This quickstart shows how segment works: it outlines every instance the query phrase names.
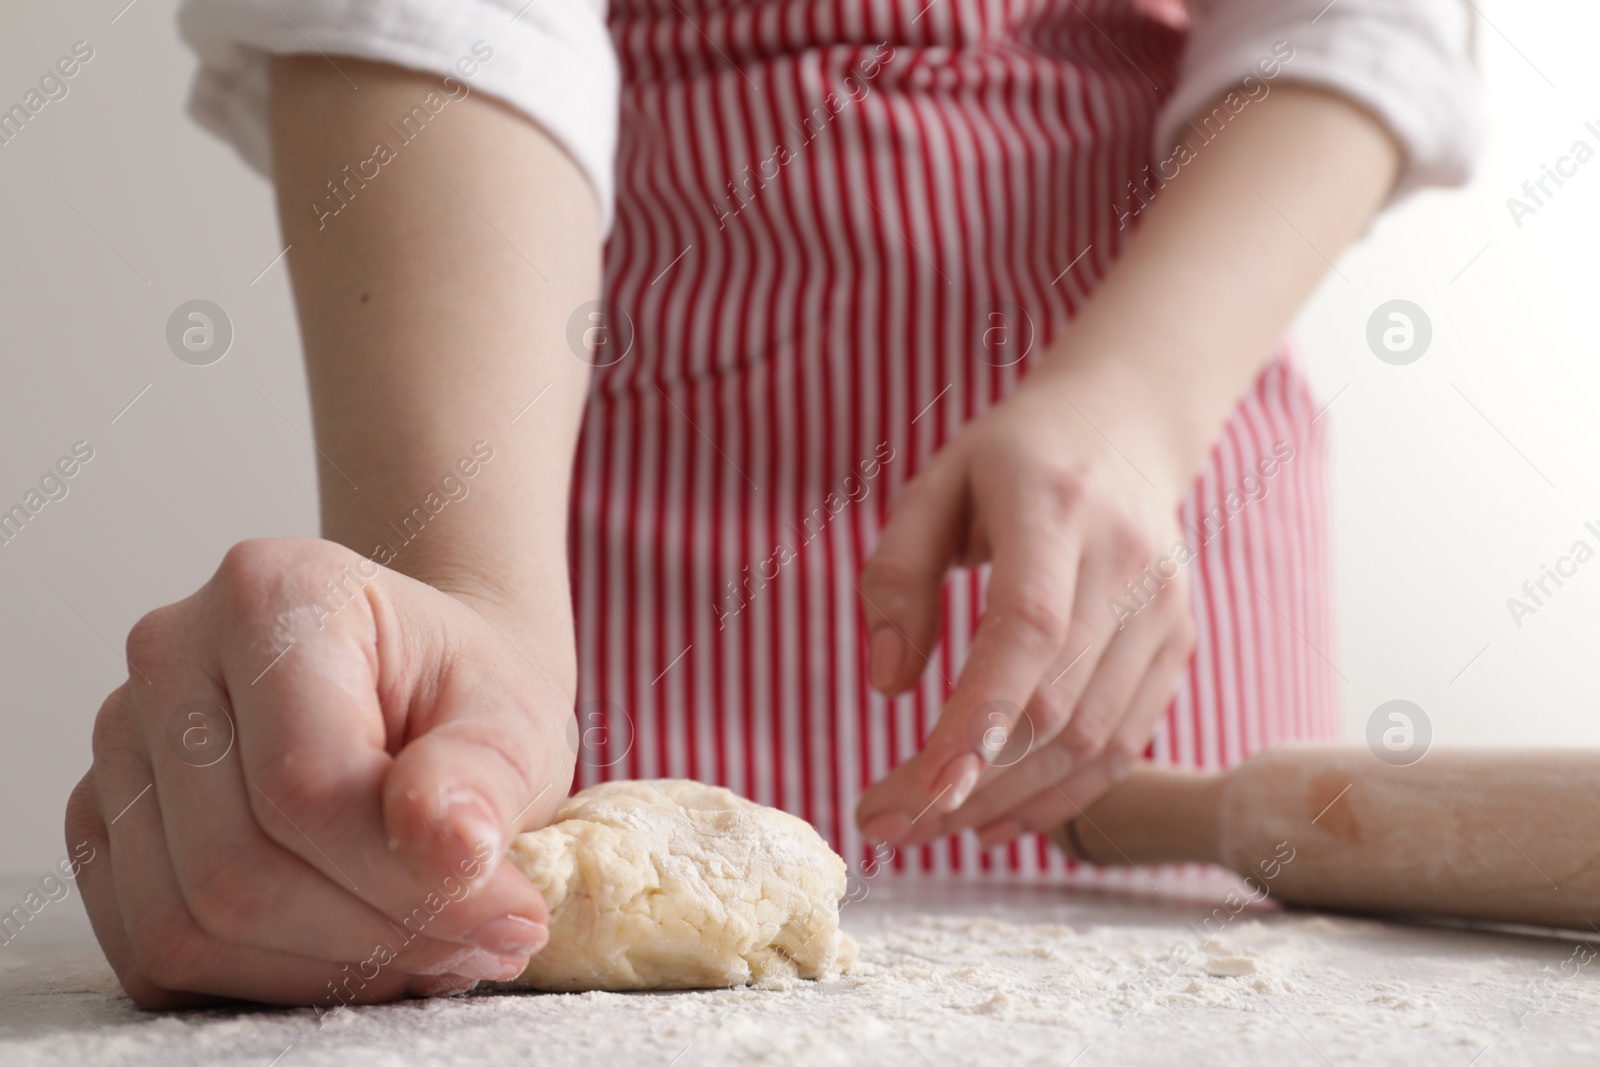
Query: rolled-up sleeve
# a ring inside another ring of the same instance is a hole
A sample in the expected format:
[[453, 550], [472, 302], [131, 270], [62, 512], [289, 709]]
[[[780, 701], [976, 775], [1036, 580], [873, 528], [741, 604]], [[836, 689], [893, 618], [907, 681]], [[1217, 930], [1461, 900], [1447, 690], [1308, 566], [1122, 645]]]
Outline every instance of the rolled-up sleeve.
[[1190, 0], [1191, 30], [1178, 85], [1157, 119], [1155, 151], [1169, 153], [1191, 119], [1248, 76], [1261, 82], [1275, 59], [1287, 52], [1292, 57], [1278, 64], [1274, 78], [1321, 86], [1359, 103], [1385, 124], [1405, 155], [1394, 195], [1398, 197], [1423, 186], [1462, 184], [1470, 175], [1484, 137], [1473, 51], [1474, 22], [1465, 0], [1219, 0]]
[[269, 55], [318, 52], [333, 59], [345, 55], [394, 64], [447, 77], [502, 100], [534, 121], [571, 155], [592, 182], [608, 231], [613, 207], [619, 84], [618, 66], [605, 20], [604, 0], [222, 0], [183, 0], [178, 16], [180, 33], [201, 61], [189, 95], [189, 112], [201, 126], [231, 143], [251, 167], [271, 175], [271, 146], [267, 120]]

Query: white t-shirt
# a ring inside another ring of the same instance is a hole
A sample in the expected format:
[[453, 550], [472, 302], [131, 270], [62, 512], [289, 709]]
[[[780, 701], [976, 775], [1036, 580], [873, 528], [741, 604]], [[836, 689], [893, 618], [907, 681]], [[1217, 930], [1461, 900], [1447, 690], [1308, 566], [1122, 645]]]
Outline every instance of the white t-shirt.
[[[513, 106], [537, 123], [575, 158], [596, 191], [609, 230], [618, 119], [619, 70], [605, 19], [606, 0], [182, 0], [179, 30], [202, 61], [189, 99], [191, 112], [202, 125], [232, 143], [250, 165], [266, 174], [271, 167], [266, 118], [268, 53], [312, 53], [356, 56], [454, 77]], [[1191, 29], [1178, 86], [1164, 106], [1153, 148], [1161, 156], [1170, 151], [1191, 116], [1256, 69], [1257, 61], [1285, 40], [1295, 49], [1290, 79], [1329, 88], [1362, 104], [1385, 124], [1405, 152], [1396, 197], [1423, 186], [1464, 182], [1483, 139], [1472, 52], [1474, 25], [1469, 5], [1456, 0], [1189, 0]]]

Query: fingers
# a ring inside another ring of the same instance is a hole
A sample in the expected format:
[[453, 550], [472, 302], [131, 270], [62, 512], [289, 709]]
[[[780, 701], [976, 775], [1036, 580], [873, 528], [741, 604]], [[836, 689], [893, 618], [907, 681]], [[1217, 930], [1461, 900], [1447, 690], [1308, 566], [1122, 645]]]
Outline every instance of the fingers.
[[977, 751], [985, 731], [972, 729], [981, 708], [1002, 710], [1015, 721], [1068, 641], [1082, 547], [1079, 526], [1061, 513], [1074, 505], [1062, 497], [1052, 500], [1031, 492], [1000, 513], [1016, 516], [1005, 528], [991, 532], [993, 559], [986, 610], [958, 682], [925, 745], [924, 780], [940, 811], [957, 809], [976, 786], [983, 762]]
[[[469, 947], [420, 935], [396, 947], [397, 930], [389, 919], [267, 836], [255, 822], [222, 693], [213, 690], [203, 698], [163, 708], [164, 679], [157, 678], [150, 688], [132, 691], [134, 703], [158, 702], [156, 708], [136, 717], [146, 725], [146, 743], [162, 817], [162, 836], [187, 910], [201, 930], [222, 943], [270, 950], [334, 963], [357, 962], [370, 956], [378, 944], [389, 944], [400, 954], [394, 965], [404, 974], [462, 973], [493, 978], [509, 971], [509, 962]], [[173, 739], [173, 725], [184, 726], [183, 738], [201, 731], [216, 735], [214, 743], [195, 748], [164, 743]], [[107, 770], [118, 761], [108, 755]]]
[[[68, 829], [100, 863], [82, 870], [84, 900], [109, 961], [136, 1002], [156, 1008], [193, 1004], [193, 993], [285, 1003], [353, 1003], [460, 990], [479, 978], [513, 978], [547, 939], [545, 902], [526, 877], [507, 864], [492, 869], [509, 833], [553, 807], [566, 790], [573, 756], [563, 734], [571, 701], [548, 701], [543, 721], [521, 707], [497, 707], [488, 690], [523, 694], [538, 687], [463, 635], [480, 626], [460, 602], [400, 577], [375, 568], [331, 607], [321, 593], [357, 556], [326, 542], [247, 542], [235, 548], [199, 595], [144, 617], [129, 634], [127, 655], [137, 680], [115, 692], [95, 721], [95, 763], [69, 804]], [[482, 803], [476, 825], [459, 818], [407, 818], [406, 802], [424, 791], [454, 800], [446, 780], [462, 781]], [[397, 780], [394, 828], [385, 827], [384, 787], [399, 754], [437, 728], [434, 743], [419, 746]], [[411, 840], [433, 834], [470, 851], [390, 847], [388, 828]], [[450, 634], [489, 661], [487, 666], [451, 650]], [[395, 599], [422, 617], [399, 622]]]
[[[1124, 635], [1110, 641], [1098, 633], [1070, 659], [1062, 657], [1052, 664], [1022, 714], [1015, 719], [1003, 744], [980, 745], [981, 772], [975, 787], [959, 808], [917, 821], [917, 827], [893, 842], [907, 846], [925, 843], [941, 835], [982, 826], [1093, 757], [1116, 721], [1100, 726], [1098, 713], [1087, 725], [1079, 725], [1079, 695], [1064, 684], [1068, 674], [1081, 671], [1079, 690], [1109, 664], [1114, 675], [1132, 677], [1133, 684], [1154, 653], [1149, 635], [1154, 630], [1146, 626], [1136, 637]], [[969, 741], [981, 732], [986, 736], [1004, 731], [995, 708], [1007, 706], [1000, 701], [979, 706], [965, 732]], [[906, 803], [926, 805], [933, 796], [918, 790]], [[1085, 752], [1081, 735], [1099, 738], [1092, 751]], [[1092, 650], [1110, 645], [1104, 656], [1095, 657]], [[1089, 627], [1075, 624], [1074, 633], [1083, 634]], [[1080, 597], [1080, 605], [1097, 602], [1092, 597]], [[889, 829], [888, 822], [880, 822], [874, 829]], [[1114, 696], [1106, 707], [1116, 707]]]
[[[189, 843], [175, 848], [168, 828], [180, 804], [188, 815], [210, 811], [227, 817], [230, 804], [219, 800], [230, 791], [242, 798], [236, 758], [155, 770], [147, 756], [172, 764], [172, 753], [160, 746], [144, 748], [139, 714], [129, 711], [129, 691], [147, 697], [144, 685], [116, 692], [96, 720], [95, 765], [69, 803], [68, 834], [81, 863], [78, 874], [96, 934], [126, 990], [141, 1007], [167, 1009], [208, 1003], [213, 995], [299, 1004], [384, 1000], [408, 991], [424, 996], [440, 983], [417, 975], [452, 976], [451, 989], [481, 978], [505, 979], [521, 971], [524, 959], [505, 960], [471, 947], [432, 940], [390, 923], [359, 901], [335, 890], [315, 871], [286, 854], [275, 863], [270, 841], [255, 850], [236, 847], [240, 834], [261, 836], [244, 810], [217, 827], [190, 820], [181, 832]], [[196, 789], [202, 773], [210, 783]], [[181, 878], [178, 864], [191, 868]]]
[[1010, 818], [1003, 818], [981, 828], [976, 836], [980, 849], [987, 850], [1009, 842], [1027, 831], [1028, 827], [1018, 819]]
[[[1015, 837], [1031, 826], [1019, 817], [1037, 803], [1052, 811], [1062, 810], [1057, 785], [1078, 803], [1087, 804], [1124, 777], [1146, 748], [1155, 723], [1171, 703], [1174, 681], [1191, 653], [1190, 627], [1184, 622], [1171, 629], [1129, 626], [1113, 641], [1100, 667], [1107, 680], [1092, 683], [1083, 703], [1093, 703], [1081, 731], [1076, 717], [1059, 736], [987, 769], [979, 786], [962, 807], [950, 813], [928, 812], [913, 823], [890, 822], [885, 812], [912, 792], [910, 765], [905, 763], [864, 797], [858, 822], [867, 836], [905, 846], [924, 844], [946, 834], [975, 829], [984, 848]], [[1148, 648], [1153, 634], [1166, 634], [1158, 648]], [[1031, 704], [1026, 714], [1030, 725], [1036, 714]], [[879, 836], [896, 830], [898, 838]], [[1025, 732], [1019, 729], [1013, 740], [1021, 739]]]
[[296, 556], [282, 558], [284, 542], [246, 543], [232, 550], [211, 586], [205, 619], [217, 629], [221, 680], [232, 700], [247, 799], [255, 822], [272, 841], [406, 930], [524, 959], [544, 944], [546, 913], [542, 899], [527, 879], [509, 867], [484, 875], [505, 841], [502, 827], [445, 818], [434, 821], [436, 835], [455, 834], [474, 853], [452, 866], [419, 873], [388, 845], [382, 797], [386, 777], [394, 762], [389, 751], [402, 747], [438, 692], [425, 692], [437, 674], [445, 639], [436, 616], [396, 622], [394, 602], [406, 593], [388, 588], [400, 578], [385, 571], [331, 616], [316, 585], [321, 569]]
[[982, 828], [1017, 808], [1041, 791], [1069, 776], [1078, 763], [1058, 738], [1034, 749], [1014, 765], [989, 774], [962, 807], [941, 816], [936, 825], [926, 825], [900, 843], [908, 846], [925, 843], [939, 834], [957, 833], [965, 829]]
[[870, 674], [873, 686], [890, 697], [904, 691], [920, 676], [937, 643], [940, 621], [940, 593], [946, 570], [955, 559], [963, 537], [963, 484], [957, 464], [937, 462], [906, 486], [893, 506], [892, 514], [862, 574], [859, 588], [868, 625]]
[[[498, 858], [513, 834], [545, 824], [569, 792], [573, 762], [569, 716], [556, 720], [554, 701], [540, 693], [527, 693], [524, 686], [494, 678], [479, 667], [457, 664], [454, 652], [446, 650], [432, 713], [417, 724], [414, 738], [398, 753], [385, 779], [383, 799], [385, 823], [390, 839], [408, 843], [401, 850], [431, 866], [422, 869], [453, 869], [487, 844]], [[507, 701], [506, 693], [523, 698]], [[492, 874], [493, 860], [484, 866]]]
[[895, 767], [889, 774], [869, 788], [858, 803], [855, 818], [860, 831], [871, 841], [897, 844], [908, 838], [925, 819], [937, 823], [941, 815], [929, 807], [922, 788], [921, 757], [919, 753]]
[[1192, 625], [1186, 613], [1177, 628], [1171, 632], [1135, 691], [1127, 712], [1106, 743], [1104, 752], [1118, 764], [1129, 765], [1141, 758], [1149, 744], [1155, 725], [1172, 705], [1178, 678], [1191, 660], [1194, 644]]
[[1005, 818], [980, 829], [979, 840], [988, 848], [1010, 839], [1003, 832], [1011, 828], [1000, 823], [1020, 824], [1023, 829], [1045, 832], [1082, 815], [1085, 810], [1115, 785], [1117, 780], [1108, 757], [1101, 757], [1082, 767], [1060, 782], [1054, 783], [1008, 814]]
[[1111, 732], [1098, 756], [1080, 765], [1023, 802], [1006, 808], [998, 804], [988, 805], [969, 821], [966, 810], [959, 813], [963, 826], [977, 827], [981, 845], [987, 848], [1011, 839], [1027, 829], [1044, 833], [1077, 816], [1123, 779], [1146, 750], [1153, 727], [1171, 704], [1175, 680], [1192, 652], [1192, 639], [1188, 627], [1180, 627], [1162, 646], [1139, 682], [1126, 713]]
[[[504, 832], [489, 820], [463, 827], [459, 811], [429, 819], [434, 837], [458, 836], [458, 845], [467, 843], [466, 833], [493, 835], [472, 840], [473, 853], [454, 866], [421, 876], [390, 846], [381, 796], [392, 761], [384, 752], [326, 742], [310, 722], [290, 726], [270, 741], [261, 740], [268, 731], [264, 709], [246, 704], [239, 709], [241, 747], [254, 818], [268, 836], [336, 884], [410, 930], [442, 940], [461, 941], [497, 954], [527, 957], [544, 945], [547, 914], [541, 897], [525, 877], [505, 865], [489, 876], [484, 873], [504, 841]], [[336, 766], [308, 754], [320, 743], [345, 757]]]
[[[1075, 765], [1086, 764], [1100, 755], [1113, 735], [1135, 707], [1135, 696], [1143, 682], [1156, 666], [1158, 654], [1171, 640], [1172, 622], [1160, 615], [1138, 617], [1119, 631], [1113, 630], [1106, 650], [1084, 688], [1071, 717], [1052, 743], [1060, 747]], [[1137, 752], [1114, 752], [1113, 767], [1121, 763], [1131, 764], [1145, 745], [1140, 741]], [[1170, 692], [1173, 670], [1168, 660], [1163, 662], [1164, 681]]]
[[139, 969], [133, 944], [126, 931], [111, 872], [109, 841], [94, 785], [94, 774], [92, 770], [75, 788], [69, 798], [66, 819], [66, 832], [69, 854], [82, 860], [77, 876], [77, 883], [97, 939], [120, 982], [137, 1005], [148, 1010], [172, 1010], [202, 1006], [211, 999], [198, 994], [170, 991], [156, 985]]
[[[339, 984], [349, 994], [338, 999], [365, 1002], [403, 996], [411, 977], [399, 969], [369, 963], [366, 973], [348, 974], [349, 967], [281, 952], [226, 944], [207, 934], [188, 911], [163, 841], [160, 800], [152, 789], [122, 811], [108, 827], [109, 868], [124, 935], [111, 941], [123, 946], [124, 959], [112, 961], [131, 996], [137, 990], [149, 1006], [167, 1006], [187, 1000], [176, 991], [201, 990], [212, 995], [282, 1004], [328, 1003]], [[108, 799], [129, 795], [140, 775], [138, 766], [130, 761], [113, 771], [97, 767], [101, 812], [106, 812]]]
[[[907, 818], [930, 802], [939, 813], [959, 810], [977, 790], [1005, 781], [994, 803], [959, 821], [955, 828], [980, 825], [992, 814], [1022, 800], [1099, 752], [1124, 713], [1166, 630], [1188, 610], [1181, 592], [1167, 591], [1121, 631], [1107, 605], [1122, 592], [1115, 583], [1137, 570], [1147, 553], [1140, 533], [1128, 522], [1113, 515], [1092, 522], [1081, 499], [1088, 489], [1077, 474], [1023, 487], [1019, 495], [983, 502], [995, 513], [1011, 517], [1007, 525], [989, 532], [993, 561], [987, 608], [959, 681], [923, 749], [923, 795], [904, 795], [898, 819], [873, 807], [874, 831], [907, 830]], [[1027, 738], [1035, 748], [1046, 749], [1060, 731], [1069, 730], [1064, 746], [1067, 763], [1053, 754], [1047, 766], [1037, 759], [1018, 782], [1008, 756], [1023, 706], [1028, 707]], [[944, 821], [929, 818], [916, 833], [895, 843], [917, 843], [944, 829]]]

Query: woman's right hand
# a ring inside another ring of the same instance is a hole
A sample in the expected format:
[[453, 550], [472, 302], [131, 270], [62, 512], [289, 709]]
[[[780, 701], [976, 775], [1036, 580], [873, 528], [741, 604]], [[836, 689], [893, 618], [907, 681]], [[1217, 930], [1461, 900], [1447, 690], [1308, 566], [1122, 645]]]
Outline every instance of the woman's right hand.
[[110, 695], [95, 720], [92, 767], [71, 795], [65, 820], [69, 852], [86, 842], [94, 848], [78, 877], [96, 935], [129, 996], [146, 1008], [185, 1007], [217, 996], [295, 1005], [357, 1003], [459, 990], [478, 980], [516, 976], [547, 939], [545, 902], [527, 879], [502, 859], [512, 834], [544, 824], [568, 791], [573, 771], [573, 648], [568, 604], [537, 619], [513, 618], [489, 598], [449, 595], [324, 540], [251, 540], [233, 547], [212, 579], [193, 596], [142, 617], [127, 637], [130, 680]]

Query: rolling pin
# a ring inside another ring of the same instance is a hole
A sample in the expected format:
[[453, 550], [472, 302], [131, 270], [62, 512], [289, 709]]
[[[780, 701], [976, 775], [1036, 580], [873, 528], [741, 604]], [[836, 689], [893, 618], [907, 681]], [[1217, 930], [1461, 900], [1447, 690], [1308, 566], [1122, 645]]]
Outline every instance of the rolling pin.
[[1226, 773], [1191, 772], [1144, 765], [1050, 836], [1070, 856], [1107, 866], [1197, 862], [1219, 864], [1243, 876], [1251, 890], [1291, 904], [1363, 913], [1427, 915], [1600, 931], [1600, 752], [1576, 750], [1433, 750], [1411, 766], [1388, 766], [1365, 748], [1295, 745], [1265, 749]]

